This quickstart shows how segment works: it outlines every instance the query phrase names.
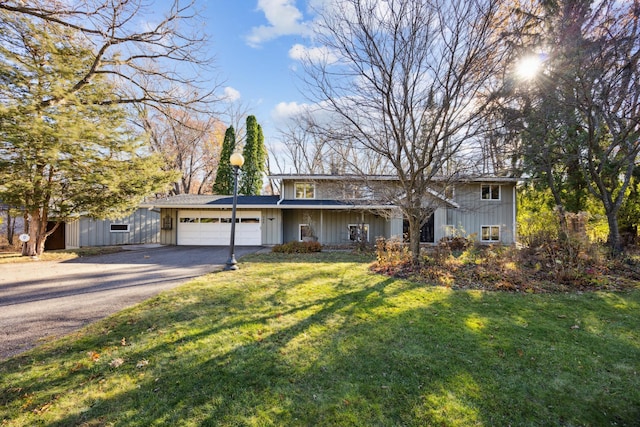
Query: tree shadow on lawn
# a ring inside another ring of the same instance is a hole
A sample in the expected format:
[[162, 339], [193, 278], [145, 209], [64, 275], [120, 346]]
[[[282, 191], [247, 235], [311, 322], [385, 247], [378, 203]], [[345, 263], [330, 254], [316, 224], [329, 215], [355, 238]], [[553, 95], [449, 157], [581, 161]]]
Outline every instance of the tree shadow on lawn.
[[[640, 350], [630, 334], [637, 319], [638, 295], [626, 295], [632, 304], [596, 294], [581, 296], [526, 296], [473, 292], [455, 292], [367, 274], [364, 283], [350, 283], [336, 274], [335, 280], [304, 298], [292, 299], [296, 287], [309, 286], [310, 275], [292, 283], [255, 284], [248, 292], [241, 285], [222, 289], [194, 285], [192, 293], [176, 301], [169, 293], [154, 299], [145, 311], [119, 315], [102, 323], [88, 339], [51, 345], [52, 358], [41, 361], [48, 364], [64, 363], [68, 352], [81, 354], [97, 349], [106, 354], [122, 334], [129, 333], [132, 346], [111, 351], [127, 359], [127, 367], [111, 368], [107, 359], [49, 378], [36, 378], [14, 384], [23, 391], [11, 394], [3, 404], [17, 404], [21, 394], [48, 395], [55, 405], [55, 391], [69, 384], [83, 384], [74, 390], [78, 408], [63, 419], [49, 420], [48, 425], [99, 425], [115, 421], [119, 425], [435, 425], [602, 425], [606, 424], [633, 425], [640, 417], [640, 379], [637, 372]], [[32, 410], [46, 405], [46, 398], [27, 407]], [[148, 360], [148, 365], [133, 369], [134, 362]], [[12, 363], [30, 363], [27, 355]], [[258, 300], [249, 295], [263, 289]], [[613, 339], [606, 330], [620, 332]], [[83, 389], [90, 389], [89, 398], [83, 397]], [[148, 340], [148, 346], [134, 344]], [[167, 309], [176, 312], [167, 318]]]

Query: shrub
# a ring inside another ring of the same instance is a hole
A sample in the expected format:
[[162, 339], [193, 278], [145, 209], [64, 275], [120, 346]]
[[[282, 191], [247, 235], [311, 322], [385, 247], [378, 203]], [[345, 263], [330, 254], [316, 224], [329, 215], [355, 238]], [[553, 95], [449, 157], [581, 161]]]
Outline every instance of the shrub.
[[322, 246], [319, 242], [315, 241], [305, 241], [301, 242], [297, 241], [293, 241], [278, 245], [277, 245], [272, 248], [272, 252], [279, 253], [285, 253], [289, 254], [294, 253], [310, 253], [321, 252]]
[[448, 237], [443, 237], [439, 242], [439, 246], [443, 246], [447, 248], [452, 251], [461, 251], [466, 249], [474, 245], [474, 240], [473, 236], [452, 236]]

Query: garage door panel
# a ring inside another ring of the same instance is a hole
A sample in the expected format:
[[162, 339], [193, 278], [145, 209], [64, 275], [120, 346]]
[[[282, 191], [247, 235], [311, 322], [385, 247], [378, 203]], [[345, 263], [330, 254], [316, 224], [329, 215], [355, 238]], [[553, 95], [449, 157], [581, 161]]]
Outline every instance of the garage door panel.
[[[231, 232], [230, 211], [180, 211], [179, 215], [178, 228], [178, 245], [208, 245], [225, 246], [229, 245]], [[261, 215], [259, 211], [251, 211], [245, 212], [239, 211], [237, 215], [235, 244], [242, 246], [256, 246], [261, 245]]]

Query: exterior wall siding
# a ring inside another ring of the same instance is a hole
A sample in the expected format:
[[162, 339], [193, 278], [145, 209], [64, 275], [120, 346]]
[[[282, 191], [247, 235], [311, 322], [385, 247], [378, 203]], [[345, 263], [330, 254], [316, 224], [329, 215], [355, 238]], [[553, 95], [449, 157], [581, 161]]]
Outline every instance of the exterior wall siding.
[[264, 209], [262, 212], [262, 245], [274, 245], [283, 243], [282, 211], [278, 209]]
[[456, 185], [455, 201], [461, 206], [457, 208], [450, 208], [442, 209], [443, 213], [436, 222], [436, 238], [445, 236], [447, 226], [453, 226], [463, 234], [467, 236], [477, 234], [476, 240], [481, 241], [481, 226], [500, 226], [500, 242], [506, 244], [515, 243], [516, 239], [513, 228], [516, 201], [514, 197], [514, 184], [500, 184], [500, 200], [481, 200], [481, 183]]
[[80, 220], [69, 221], [66, 225], [65, 232], [65, 249], [75, 249], [80, 247]]
[[177, 235], [178, 213], [178, 209], [170, 209], [162, 208], [160, 214], [161, 227], [160, 234], [160, 243], [164, 245], [177, 245]]
[[[129, 216], [120, 219], [112, 220], [96, 220], [84, 217], [79, 219], [79, 246], [83, 247], [90, 246], [104, 246], [134, 244], [160, 243], [160, 213], [142, 208], [137, 210]], [[129, 232], [111, 232], [110, 229], [111, 224], [129, 224]]]
[[353, 224], [360, 224], [364, 223], [369, 225], [369, 241], [374, 243], [377, 236], [386, 236], [387, 232], [390, 228], [389, 221], [385, 218], [367, 212], [347, 211], [340, 211], [316, 209], [294, 209], [290, 210], [283, 210], [283, 222], [284, 226], [283, 235], [283, 241], [286, 242], [299, 240], [299, 224], [309, 224], [318, 240], [322, 244], [328, 244], [330, 245], [350, 243], [348, 225]]

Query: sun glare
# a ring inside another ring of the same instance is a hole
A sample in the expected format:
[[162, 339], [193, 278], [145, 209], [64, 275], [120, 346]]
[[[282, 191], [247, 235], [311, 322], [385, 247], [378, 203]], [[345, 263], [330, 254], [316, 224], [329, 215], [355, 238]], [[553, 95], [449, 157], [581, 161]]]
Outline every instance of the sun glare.
[[516, 66], [516, 73], [519, 78], [523, 80], [531, 80], [535, 78], [539, 73], [541, 69], [543, 60], [541, 55], [531, 55], [520, 59]]

